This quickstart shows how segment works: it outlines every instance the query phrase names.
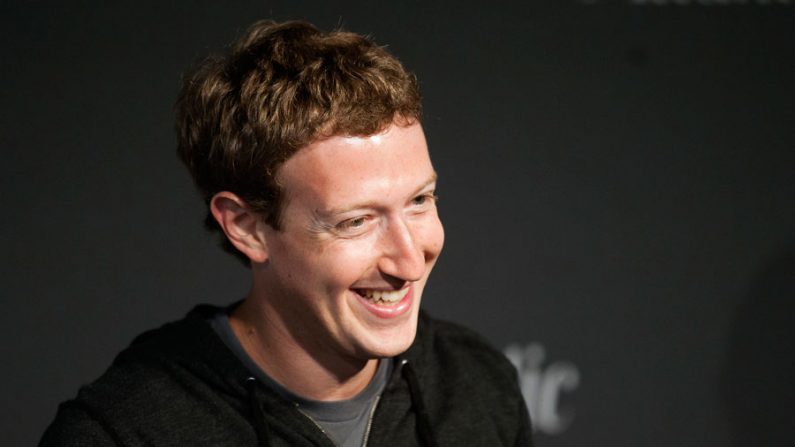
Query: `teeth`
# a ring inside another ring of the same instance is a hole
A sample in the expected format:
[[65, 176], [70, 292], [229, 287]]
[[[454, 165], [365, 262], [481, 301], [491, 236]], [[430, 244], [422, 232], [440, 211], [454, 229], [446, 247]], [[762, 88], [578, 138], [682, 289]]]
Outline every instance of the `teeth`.
[[387, 303], [395, 303], [399, 301], [405, 297], [408, 292], [409, 288], [407, 287], [400, 290], [394, 291], [370, 290], [361, 290], [360, 293], [364, 296], [376, 302]]

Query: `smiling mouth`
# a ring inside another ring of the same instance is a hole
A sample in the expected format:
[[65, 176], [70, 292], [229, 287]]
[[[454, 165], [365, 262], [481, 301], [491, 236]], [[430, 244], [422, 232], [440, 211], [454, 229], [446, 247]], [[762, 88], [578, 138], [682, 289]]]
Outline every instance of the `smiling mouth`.
[[369, 300], [377, 304], [381, 304], [392, 305], [398, 303], [406, 296], [410, 289], [410, 287], [404, 287], [403, 289], [392, 291], [365, 289], [355, 289], [356, 293]]

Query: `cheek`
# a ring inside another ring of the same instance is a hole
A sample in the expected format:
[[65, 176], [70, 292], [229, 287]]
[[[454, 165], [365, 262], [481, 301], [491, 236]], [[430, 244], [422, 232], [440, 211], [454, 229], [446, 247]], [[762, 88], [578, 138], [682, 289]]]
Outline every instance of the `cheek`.
[[325, 280], [329, 292], [349, 288], [357, 281], [366, 276], [376, 263], [374, 244], [371, 240], [362, 239], [360, 240], [348, 240], [342, 241], [334, 247], [330, 247], [321, 254], [316, 255], [312, 260], [313, 266], [313, 271], [319, 272]]

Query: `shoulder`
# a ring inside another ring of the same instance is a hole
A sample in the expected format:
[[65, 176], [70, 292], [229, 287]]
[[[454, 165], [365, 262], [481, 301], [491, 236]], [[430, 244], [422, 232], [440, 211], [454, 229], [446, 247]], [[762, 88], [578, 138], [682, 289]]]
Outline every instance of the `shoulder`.
[[65, 403], [60, 406], [56, 420], [48, 427], [39, 443], [39, 447], [57, 446], [61, 447], [76, 446], [116, 446], [120, 444], [97, 418], [93, 417], [84, 409], [73, 403]]
[[422, 393], [438, 438], [462, 445], [530, 445], [530, 422], [526, 405], [519, 388], [516, 369], [507, 358], [486, 339], [474, 331], [458, 324], [432, 318], [422, 313], [415, 342], [404, 357], [413, 364], [421, 383]]
[[[235, 420], [237, 411], [228, 395], [236, 394], [236, 385], [243, 392], [243, 380], [234, 380], [229, 377], [242, 370], [241, 376], [245, 375], [245, 370], [217, 337], [203, 318], [194, 311], [186, 318], [144, 333], [137, 337], [130, 346], [120, 353], [109, 368], [95, 381], [81, 388], [76, 397], [61, 404], [55, 419], [42, 440], [42, 445], [57, 445], [66, 440], [87, 438], [92, 436], [115, 440], [112, 444], [124, 445], [155, 433], [159, 440], [170, 439], [192, 427], [198, 429], [224, 415]], [[174, 426], [182, 427], [178, 432], [168, 428]]]
[[454, 374], [464, 372], [473, 379], [477, 380], [481, 378], [511, 386], [516, 382], [516, 370], [503, 353], [498, 350], [484, 337], [478, 333], [460, 324], [433, 318], [422, 312], [420, 319], [417, 338], [412, 349], [416, 349], [418, 356], [417, 361], [434, 369], [438, 367]]

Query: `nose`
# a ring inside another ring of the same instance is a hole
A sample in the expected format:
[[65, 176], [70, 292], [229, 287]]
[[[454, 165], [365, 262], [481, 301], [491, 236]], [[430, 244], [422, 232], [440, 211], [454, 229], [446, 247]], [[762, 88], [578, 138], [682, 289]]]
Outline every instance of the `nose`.
[[415, 233], [409, 224], [402, 219], [392, 219], [382, 237], [382, 250], [378, 265], [380, 272], [404, 281], [416, 281], [422, 278], [425, 272], [426, 264], [425, 254], [418, 241]]

